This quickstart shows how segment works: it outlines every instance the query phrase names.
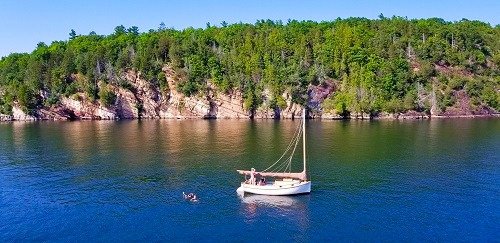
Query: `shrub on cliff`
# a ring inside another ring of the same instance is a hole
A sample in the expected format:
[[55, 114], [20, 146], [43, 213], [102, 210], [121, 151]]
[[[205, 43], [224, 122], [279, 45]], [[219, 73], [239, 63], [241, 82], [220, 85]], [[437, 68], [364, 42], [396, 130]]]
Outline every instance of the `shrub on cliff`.
[[100, 88], [99, 93], [99, 98], [102, 104], [103, 105], [107, 107], [108, 106], [114, 105], [116, 98], [116, 94], [106, 86], [104, 86]]

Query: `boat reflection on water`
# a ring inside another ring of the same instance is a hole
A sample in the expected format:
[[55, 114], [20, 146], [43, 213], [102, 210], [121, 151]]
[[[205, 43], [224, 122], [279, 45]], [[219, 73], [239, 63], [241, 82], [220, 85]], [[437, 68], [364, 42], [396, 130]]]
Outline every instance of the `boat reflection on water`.
[[310, 195], [288, 196], [273, 196], [252, 194], [237, 192], [242, 204], [241, 214], [245, 216], [247, 223], [251, 223], [257, 221], [262, 216], [266, 216], [274, 218], [281, 218], [289, 223], [295, 224], [302, 230], [308, 230], [310, 222], [309, 217], [309, 209], [308, 204]]

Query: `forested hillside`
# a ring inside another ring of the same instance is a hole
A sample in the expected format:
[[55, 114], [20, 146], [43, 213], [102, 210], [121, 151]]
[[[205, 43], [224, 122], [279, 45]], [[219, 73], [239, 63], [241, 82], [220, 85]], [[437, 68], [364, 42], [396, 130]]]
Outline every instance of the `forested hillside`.
[[287, 22], [264, 20], [251, 24], [238, 23], [229, 25], [224, 22], [217, 26], [207, 24], [206, 28], [177, 30], [168, 28], [163, 24], [156, 30], [141, 33], [137, 27], [118, 26], [111, 35], [98, 35], [93, 32], [87, 35], [79, 35], [72, 30], [68, 41], [55, 41], [50, 44], [40, 43], [32, 53], [14, 54], [2, 58], [0, 62], [0, 113], [11, 114], [13, 107], [19, 107], [29, 114], [41, 109], [57, 106], [62, 98], [82, 94], [92, 102], [99, 102], [104, 106], [114, 106], [116, 95], [111, 86], [131, 88], [127, 80], [123, 79], [123, 72], [140, 73], [140, 77], [159, 89], [166, 98], [171, 91], [163, 67], [167, 65], [175, 71], [177, 83], [175, 89], [187, 96], [203, 95], [209, 87], [215, 87], [217, 92], [228, 94], [238, 92], [242, 94], [242, 105], [249, 113], [263, 106], [273, 109], [285, 108], [290, 101], [301, 105], [308, 104], [312, 96], [307, 93], [313, 87], [328, 87], [331, 91], [316, 109], [335, 113], [346, 117], [358, 114], [404, 113], [410, 111], [439, 114], [464, 109], [480, 112], [494, 113], [500, 110], [500, 26], [493, 27], [483, 22], [464, 20], [456, 22], [448, 22], [438, 18], [411, 20], [399, 17], [387, 18], [381, 16], [376, 20], [358, 18], [340, 19], [326, 22], [298, 21], [292, 20]]

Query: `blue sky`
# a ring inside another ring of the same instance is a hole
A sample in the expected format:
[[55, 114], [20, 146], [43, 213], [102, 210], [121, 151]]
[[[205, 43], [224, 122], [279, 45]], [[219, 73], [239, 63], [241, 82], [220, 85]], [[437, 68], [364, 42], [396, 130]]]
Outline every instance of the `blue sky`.
[[291, 19], [320, 21], [325, 20], [332, 20], [338, 17], [344, 18], [353, 16], [358, 17], [376, 18], [381, 13], [388, 17], [395, 15], [411, 18], [419, 18], [438, 17], [452, 21], [464, 18], [484, 21], [494, 25], [500, 24], [500, 0], [414, 0], [410, 1], [384, 0], [346, 0], [342, 1], [330, 0], [312, 0], [308, 1], [286, 0], [228, 0], [196, 1], [192, 0], [176, 1], [166, 1], [152, 0], [146, 1], [129, 0], [0, 0], [0, 57], [13, 52], [29, 52], [33, 50], [38, 42], [42, 41], [48, 44], [54, 40], [67, 40], [70, 29], [75, 29], [78, 34], [87, 34], [92, 30], [99, 34], [107, 34], [112, 33], [115, 26], [122, 24], [128, 27], [133, 25], [138, 26], [141, 32], [157, 28], [162, 21], [169, 27], [180, 29], [191, 26], [196, 27], [205, 27], [207, 22], [218, 25], [224, 20], [229, 23], [240, 22], [254, 23], [258, 19], [286, 20]]

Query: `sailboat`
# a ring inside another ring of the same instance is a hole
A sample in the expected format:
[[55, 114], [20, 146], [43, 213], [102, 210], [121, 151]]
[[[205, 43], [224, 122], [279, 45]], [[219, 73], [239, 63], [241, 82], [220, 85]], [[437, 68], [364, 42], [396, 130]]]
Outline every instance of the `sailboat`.
[[[260, 171], [256, 171], [253, 167], [251, 170], [237, 170], [238, 173], [244, 175], [245, 179], [237, 190], [238, 193], [248, 193], [264, 195], [273, 195], [277, 196], [282, 195], [290, 195], [310, 193], [311, 189], [311, 181], [307, 179], [306, 156], [306, 145], [305, 122], [305, 117], [306, 113], [304, 108], [302, 116], [302, 122], [297, 128], [293, 137], [289, 145], [281, 157], [273, 164], [264, 170]], [[300, 139], [300, 135], [302, 135], [303, 159], [303, 168], [302, 172], [291, 172], [291, 164], [293, 156]], [[265, 178], [274, 178], [273, 182], [267, 182]]]

